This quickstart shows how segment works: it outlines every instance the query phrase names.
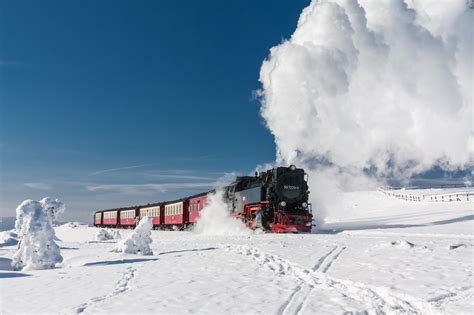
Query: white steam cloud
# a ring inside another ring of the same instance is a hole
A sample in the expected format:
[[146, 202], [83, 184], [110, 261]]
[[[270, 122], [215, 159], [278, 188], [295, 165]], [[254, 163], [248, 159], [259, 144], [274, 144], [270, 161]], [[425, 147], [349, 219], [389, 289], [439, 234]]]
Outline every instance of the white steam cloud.
[[231, 211], [228, 205], [224, 200], [223, 194], [223, 190], [216, 190], [218, 191], [208, 194], [207, 204], [202, 211], [193, 230], [197, 233], [204, 235], [250, 235], [251, 231], [239, 220], [230, 216]]
[[404, 176], [424, 171], [435, 165], [448, 169], [465, 168], [473, 164], [473, 119], [472, 114], [473, 28], [473, 13], [464, 0], [452, 1], [381, 1], [323, 0], [314, 2], [302, 12], [296, 30], [290, 39], [272, 48], [269, 58], [262, 65], [260, 79], [263, 85], [261, 112], [276, 140], [278, 162], [318, 162], [353, 171], [368, 170], [378, 175], [395, 175]]
[[430, 169], [436, 165], [446, 170], [468, 169], [474, 165], [473, 110], [473, 49], [474, 9], [463, 0], [386, 0], [382, 1], [362, 0], [315, 0], [301, 13], [296, 30], [290, 39], [272, 48], [270, 54], [261, 67], [260, 80], [263, 86], [260, 92], [262, 104], [261, 113], [274, 137], [277, 147], [277, 164], [295, 163], [309, 170], [312, 201], [320, 220], [324, 218], [324, 211], [339, 211], [334, 192], [375, 185], [374, 178], [391, 177], [405, 178]]

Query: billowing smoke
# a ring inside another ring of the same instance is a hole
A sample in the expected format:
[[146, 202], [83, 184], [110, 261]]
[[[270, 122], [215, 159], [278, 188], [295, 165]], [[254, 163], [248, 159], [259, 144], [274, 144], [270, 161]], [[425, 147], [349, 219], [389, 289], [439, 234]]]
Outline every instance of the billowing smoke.
[[208, 196], [206, 205], [202, 211], [194, 229], [196, 233], [204, 235], [248, 235], [251, 233], [241, 221], [230, 216], [231, 212], [228, 205], [224, 201], [222, 189], [215, 192], [211, 192]]
[[270, 55], [261, 67], [260, 78], [263, 87], [260, 93], [262, 102], [261, 113], [274, 136], [277, 147], [277, 163], [282, 164], [295, 163], [313, 170], [310, 175], [313, 201], [323, 208], [324, 202], [320, 188], [336, 191], [372, 183], [370, 179], [386, 177], [404, 178], [430, 169], [436, 165], [446, 170], [468, 169], [474, 164], [473, 115], [473, 48], [474, 10], [463, 0], [442, 1], [432, 0], [387, 0], [383, 1], [361, 0], [315, 0], [301, 13], [296, 30], [290, 39], [272, 48]]

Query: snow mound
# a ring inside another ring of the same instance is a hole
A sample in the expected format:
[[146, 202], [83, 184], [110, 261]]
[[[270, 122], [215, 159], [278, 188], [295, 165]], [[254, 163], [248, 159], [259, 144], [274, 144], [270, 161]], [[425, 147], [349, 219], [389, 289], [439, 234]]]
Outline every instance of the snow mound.
[[111, 252], [119, 252], [133, 254], [152, 255], [153, 253], [149, 245], [152, 243], [151, 235], [151, 231], [153, 227], [152, 218], [148, 216], [141, 219], [138, 225], [132, 233], [124, 240], [118, 243], [116, 247]]
[[60, 248], [54, 241], [55, 237], [55, 233], [51, 223], [50, 219], [44, 211], [41, 203], [33, 200], [25, 200], [17, 209], [17, 214], [21, 214], [21, 226], [18, 226], [19, 230], [19, 236], [21, 237], [20, 246], [18, 250], [13, 257], [12, 261], [12, 265], [15, 270], [37, 270], [54, 268], [56, 264], [62, 262], [63, 258], [60, 253]]
[[80, 228], [84, 228], [88, 227], [87, 224], [86, 224], [79, 222], [69, 222], [64, 224], [63, 224], [60, 226], [67, 227], [73, 229]]
[[94, 240], [97, 241], [101, 241], [114, 240], [121, 239], [121, 236], [119, 231], [117, 231], [109, 229], [100, 229], [94, 237]]
[[398, 240], [390, 242], [390, 245], [393, 246], [404, 249], [410, 249], [414, 247], [415, 245], [413, 243], [403, 240]]
[[224, 201], [223, 195], [223, 191], [220, 190], [208, 195], [207, 203], [202, 211], [194, 229], [195, 233], [206, 235], [248, 235], [252, 233], [241, 221], [230, 216], [231, 211], [228, 206]]
[[8, 231], [6, 231], [0, 232], [0, 247], [7, 246], [13, 246], [18, 244], [18, 235], [12, 230]]

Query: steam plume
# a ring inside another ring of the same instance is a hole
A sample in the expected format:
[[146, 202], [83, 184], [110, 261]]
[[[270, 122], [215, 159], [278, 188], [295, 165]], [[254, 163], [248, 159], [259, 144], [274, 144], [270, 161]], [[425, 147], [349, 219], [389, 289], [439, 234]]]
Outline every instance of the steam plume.
[[263, 85], [261, 113], [275, 137], [278, 163], [300, 162], [324, 164], [351, 170], [368, 170], [379, 175], [408, 175], [426, 170], [437, 164], [446, 169], [465, 168], [473, 164], [472, 78], [473, 62], [473, 12], [464, 1], [375, 1], [324, 0], [312, 2], [301, 14], [296, 30], [290, 39], [271, 49], [270, 55], [261, 67], [260, 80]]
[[382, 1], [360, 0], [314, 0], [301, 14], [296, 29], [291, 38], [272, 48], [260, 71], [262, 115], [275, 138], [278, 164], [296, 163], [310, 170], [313, 202], [320, 210], [328, 207], [326, 200], [328, 193], [356, 187], [365, 187], [374, 183], [373, 179], [389, 176], [403, 178], [428, 170], [436, 165], [446, 170], [469, 169], [474, 165], [473, 114], [473, 17], [474, 10], [463, 0], [452, 1], [424, 0], [388, 0]]

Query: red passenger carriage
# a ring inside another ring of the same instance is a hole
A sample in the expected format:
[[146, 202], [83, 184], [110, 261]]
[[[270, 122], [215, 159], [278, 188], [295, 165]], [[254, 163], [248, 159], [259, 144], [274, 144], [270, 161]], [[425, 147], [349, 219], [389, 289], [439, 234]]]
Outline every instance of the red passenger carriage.
[[103, 212], [99, 211], [94, 214], [94, 226], [98, 226], [102, 225], [102, 213]]
[[188, 222], [191, 224], [195, 224], [202, 210], [205, 206], [207, 201], [207, 193], [202, 193], [191, 197], [189, 197], [188, 204]]
[[102, 214], [102, 225], [107, 226], [117, 226], [119, 221], [119, 211], [117, 210], [109, 210], [107, 211], [103, 211]]
[[189, 200], [187, 199], [171, 202], [164, 205], [164, 220], [163, 224], [165, 225], [183, 227], [187, 224], [188, 220], [188, 206]]
[[163, 219], [164, 203], [157, 203], [153, 204], [149, 204], [145, 206], [139, 208], [139, 214], [140, 220], [144, 217], [149, 215], [152, 219], [153, 224], [154, 228], [155, 228], [163, 224]]
[[125, 227], [133, 227], [137, 224], [139, 213], [139, 209], [137, 208], [129, 208], [127, 209], [121, 209], [120, 212], [120, 221], [119, 219], [120, 225], [121, 225]]

